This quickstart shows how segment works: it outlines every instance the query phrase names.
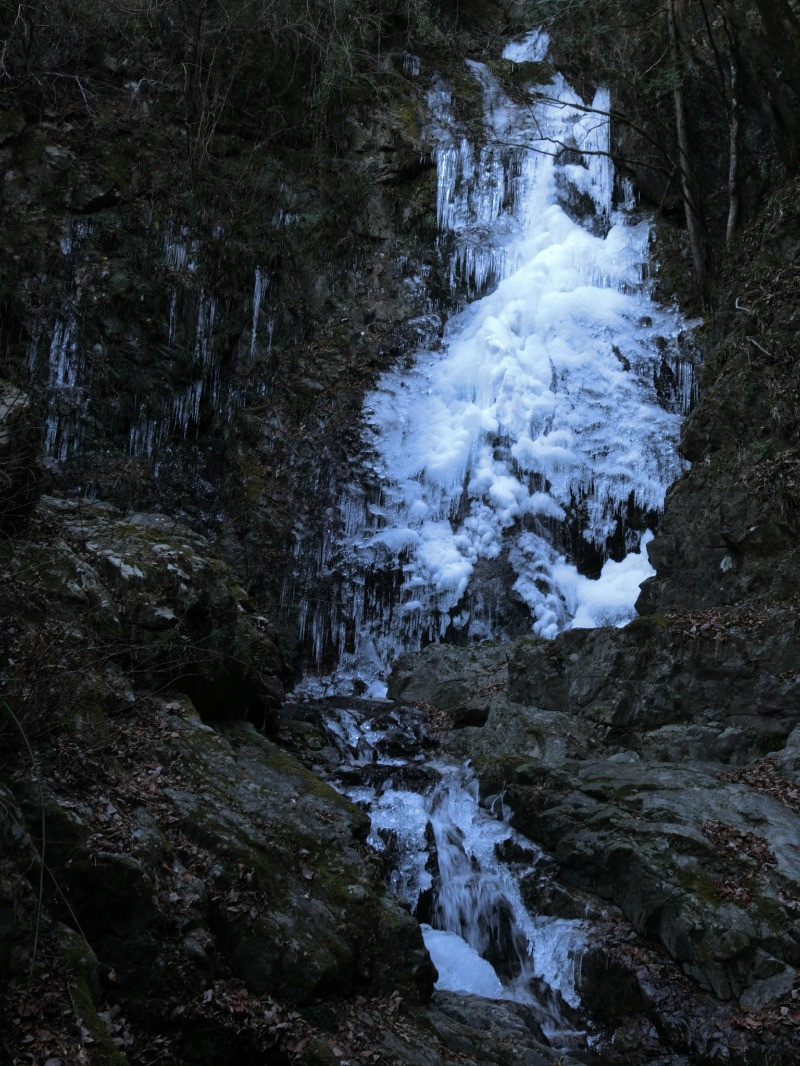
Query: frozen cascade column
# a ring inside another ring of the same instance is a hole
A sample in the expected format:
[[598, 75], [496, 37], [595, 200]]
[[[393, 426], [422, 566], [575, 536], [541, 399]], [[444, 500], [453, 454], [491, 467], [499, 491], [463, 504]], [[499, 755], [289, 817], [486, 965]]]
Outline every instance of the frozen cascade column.
[[[472, 289], [491, 283], [495, 287], [449, 320], [442, 351], [419, 351], [412, 365], [385, 373], [365, 400], [363, 437], [372, 489], [357, 488], [342, 501], [343, 531], [327, 548], [320, 566], [340, 587], [310, 623], [318, 648], [338, 646], [337, 685], [374, 685], [398, 653], [428, 640], [504, 636], [509, 596], [494, 593], [481, 574], [510, 573], [518, 616], [527, 609], [532, 631], [548, 638], [571, 626], [620, 625], [632, 619], [640, 582], [652, 574], [644, 549], [667, 488], [683, 468], [676, 448], [685, 389], [677, 373], [672, 393], [654, 385], [665, 365], [680, 367], [679, 335], [687, 327], [675, 310], [657, 306], [646, 283], [650, 226], [627, 207], [614, 210], [607, 92], [601, 89], [587, 106], [559, 74], [548, 85], [530, 86], [524, 107], [508, 99], [487, 66], [469, 64], [484, 92], [486, 143], [477, 147], [454, 120], [443, 83], [431, 94], [432, 136], [438, 168], [438, 218], [451, 250], [454, 276]], [[506, 53], [511, 62], [542, 55], [544, 35], [531, 35]]]
[[[91, 375], [79, 329], [79, 312], [82, 293], [79, 265], [83, 241], [91, 234], [92, 228], [88, 222], [78, 221], [60, 241], [60, 250], [67, 268], [67, 280], [50, 326], [44, 315], [33, 322], [28, 357], [28, 367], [31, 378], [46, 377], [47, 408], [44, 447], [45, 454], [60, 463], [77, 449], [81, 441], [90, 404]], [[46, 362], [42, 355], [46, 349]]]

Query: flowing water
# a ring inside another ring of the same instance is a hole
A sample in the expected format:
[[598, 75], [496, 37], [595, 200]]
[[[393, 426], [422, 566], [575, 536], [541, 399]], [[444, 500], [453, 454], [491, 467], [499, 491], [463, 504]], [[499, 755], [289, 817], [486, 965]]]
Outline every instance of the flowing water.
[[[547, 638], [571, 627], [624, 624], [632, 618], [641, 581], [653, 574], [645, 551], [669, 484], [682, 470], [676, 444], [681, 418], [692, 401], [693, 375], [681, 342], [687, 326], [676, 310], [659, 307], [650, 296], [650, 224], [638, 214], [631, 185], [616, 179], [609, 155], [608, 93], [583, 102], [559, 74], [511, 101], [487, 66], [469, 62], [484, 101], [484, 143], [476, 144], [455, 118], [451, 89], [437, 81], [429, 93], [430, 141], [437, 168], [437, 215], [452, 286], [472, 299], [449, 322], [443, 339], [382, 376], [364, 402], [362, 467], [341, 498], [339, 527], [330, 531], [318, 556], [320, 599], [307, 601], [302, 621], [318, 661], [336, 661], [334, 673], [306, 679], [304, 694], [385, 694], [384, 679], [398, 653], [438, 639], [466, 641], [530, 631]], [[418, 745], [393, 756], [385, 742], [411, 728], [392, 710], [360, 717], [353, 704], [328, 715], [327, 727], [349, 763], [339, 787], [371, 811], [373, 844], [388, 860], [392, 888], [418, 916], [443, 988], [537, 1004], [545, 1031], [559, 1044], [569, 1043], [579, 1004], [574, 977], [586, 934], [586, 922], [531, 916], [519, 885], [542, 860], [536, 848], [510, 830], [498, 796], [491, 811], [478, 803], [477, 783], [468, 768], [428, 762]], [[548, 39], [538, 31], [505, 49], [507, 63], [540, 62]]]
[[371, 824], [370, 844], [382, 854], [389, 873], [389, 887], [421, 921], [424, 939], [439, 974], [437, 988], [528, 1004], [533, 1008], [542, 1031], [559, 1047], [584, 1043], [574, 977], [588, 930], [587, 921], [531, 915], [524, 904], [521, 883], [526, 876], [539, 877], [547, 860], [539, 848], [514, 831], [503, 817], [502, 796], [481, 807], [477, 779], [468, 765], [457, 766], [425, 755], [425, 726], [420, 712], [377, 701], [339, 700], [319, 703], [327, 732], [344, 759], [336, 785], [355, 802], [369, 809]]

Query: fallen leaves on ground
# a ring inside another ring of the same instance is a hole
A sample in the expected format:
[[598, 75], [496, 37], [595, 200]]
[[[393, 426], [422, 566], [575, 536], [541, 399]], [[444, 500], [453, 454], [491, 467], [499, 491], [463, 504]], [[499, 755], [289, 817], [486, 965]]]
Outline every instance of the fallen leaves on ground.
[[778, 800], [794, 811], [800, 813], [800, 787], [788, 780], [779, 776], [775, 772], [776, 760], [775, 756], [768, 756], [747, 767], [721, 775], [722, 780], [745, 784]]
[[744, 832], [724, 822], [713, 820], [708, 820], [701, 823], [702, 831], [715, 847], [727, 856], [748, 857], [756, 864], [756, 869], [743, 875], [748, 877], [758, 873], [765, 869], [776, 865], [776, 856], [770, 851], [766, 839], [753, 833]]

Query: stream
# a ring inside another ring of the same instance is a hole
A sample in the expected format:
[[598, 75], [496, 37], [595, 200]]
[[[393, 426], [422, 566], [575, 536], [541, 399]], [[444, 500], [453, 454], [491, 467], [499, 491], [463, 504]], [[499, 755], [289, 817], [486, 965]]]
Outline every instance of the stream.
[[[557, 74], [529, 83], [512, 99], [486, 64], [468, 62], [484, 100], [484, 143], [457, 121], [452, 88], [438, 78], [429, 92], [429, 140], [437, 168], [437, 216], [453, 289], [469, 297], [438, 339], [432, 329], [428, 345], [379, 378], [363, 407], [362, 449], [316, 557], [315, 591], [304, 604], [300, 621], [318, 670], [309, 672], [294, 699], [312, 701], [340, 758], [335, 785], [371, 814], [371, 844], [382, 854], [390, 889], [418, 916], [442, 989], [529, 1004], [554, 1047], [581, 1047], [590, 1042], [575, 981], [590, 928], [588, 920], [536, 916], [525, 905], [522, 886], [548, 859], [509, 826], [501, 794], [479, 803], [477, 779], [469, 766], [439, 761], [426, 742], [418, 711], [382, 702], [391, 665], [400, 653], [437, 641], [506, 640], [529, 632], [549, 639], [569, 628], [627, 624], [633, 617], [641, 582], [654, 574], [645, 552], [669, 485], [683, 470], [677, 446], [680, 422], [693, 401], [694, 375], [686, 339], [689, 326], [674, 309], [660, 307], [651, 296], [651, 225], [637, 210], [633, 185], [615, 174], [610, 158], [609, 95], [602, 89], [586, 102]], [[548, 39], [539, 30], [506, 47], [502, 59], [544, 76]]]
[[438, 974], [437, 989], [526, 1004], [545, 1038], [558, 1048], [584, 1048], [589, 1035], [574, 981], [590, 928], [590, 921], [531, 915], [523, 899], [525, 881], [546, 878], [551, 864], [547, 855], [508, 824], [501, 794], [480, 801], [478, 779], [469, 764], [456, 764], [437, 755], [438, 741], [426, 710], [382, 700], [332, 697], [286, 703], [282, 716], [321, 725], [328, 742], [315, 769], [370, 815], [371, 829], [368, 842], [380, 855], [388, 889], [416, 916]]

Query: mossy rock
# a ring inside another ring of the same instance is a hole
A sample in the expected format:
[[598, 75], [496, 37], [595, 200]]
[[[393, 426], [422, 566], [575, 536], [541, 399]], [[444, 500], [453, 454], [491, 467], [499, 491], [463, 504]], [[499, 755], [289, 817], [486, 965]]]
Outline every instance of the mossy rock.
[[86, 1052], [89, 1066], [128, 1066], [129, 1059], [115, 1044], [107, 1026], [98, 1014], [98, 1005], [100, 998], [100, 988], [98, 976], [98, 963], [93, 951], [82, 936], [66, 925], [60, 924], [54, 930], [60, 954], [68, 971], [69, 999], [65, 1004], [65, 1009], [73, 1008], [78, 1023], [86, 1030], [89, 1037]]

